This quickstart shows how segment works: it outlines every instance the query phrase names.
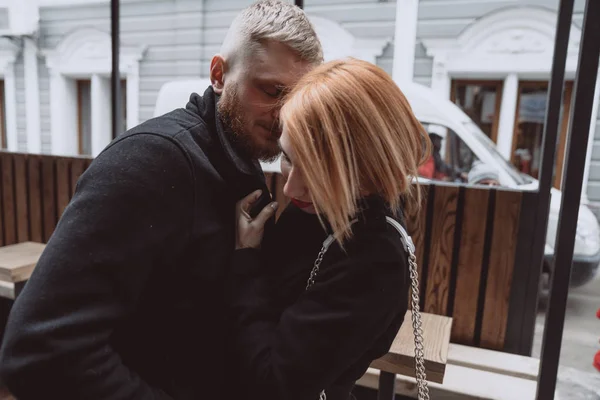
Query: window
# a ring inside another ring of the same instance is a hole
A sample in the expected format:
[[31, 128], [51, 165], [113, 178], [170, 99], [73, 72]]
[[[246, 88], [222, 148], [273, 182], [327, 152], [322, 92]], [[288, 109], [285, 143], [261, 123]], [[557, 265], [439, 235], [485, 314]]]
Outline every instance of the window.
[[[92, 79], [80, 79], [76, 81], [77, 86], [78, 124], [78, 154], [83, 155], [92, 155], [93, 150], [92, 145], [92, 102]], [[120, 106], [120, 114], [119, 118], [122, 122], [121, 134], [127, 130], [126, 105], [126, 80], [121, 80], [121, 92], [122, 100]], [[110, 90], [110, 80], [103, 78], [99, 81], [103, 87], [104, 93], [111, 95], [107, 90]], [[110, 129], [110, 124], [105, 124], [104, 129]]]
[[435, 124], [424, 123], [423, 125], [429, 134], [433, 146], [431, 159], [419, 170], [419, 175], [426, 178], [445, 181], [456, 182], [466, 182], [468, 173], [473, 165], [478, 159], [468, 145], [452, 130], [446, 127]]
[[6, 119], [5, 114], [6, 116], [5, 103], [5, 98], [4, 81], [0, 81], [0, 127], [1, 145], [1, 149], [7, 149], [8, 145], [7, 143], [6, 124]]
[[501, 98], [503, 83], [502, 81], [482, 81], [460, 80], [453, 80], [451, 92], [451, 100], [461, 108], [480, 128], [492, 141], [497, 142], [498, 130], [498, 124], [500, 112]]
[[91, 155], [92, 151], [91, 136], [92, 138], [91, 127], [91, 80], [78, 80], [77, 83], [78, 111], [78, 151], [80, 155]]
[[[511, 161], [518, 170], [535, 178], [539, 178], [539, 170], [541, 162], [541, 151], [542, 139], [545, 126], [545, 118], [548, 94], [548, 81], [520, 81], [518, 91], [517, 110], [515, 121]], [[569, 117], [573, 82], [569, 81], [565, 83], [562, 108], [562, 123], [557, 142], [557, 155], [554, 167], [554, 186], [560, 189], [565, 149], [566, 137], [568, 126], [567, 122]]]

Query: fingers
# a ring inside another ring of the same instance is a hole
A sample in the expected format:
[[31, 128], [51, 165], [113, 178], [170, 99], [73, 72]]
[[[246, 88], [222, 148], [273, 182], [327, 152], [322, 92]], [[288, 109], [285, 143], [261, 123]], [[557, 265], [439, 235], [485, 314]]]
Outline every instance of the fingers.
[[256, 216], [252, 222], [252, 224], [258, 226], [263, 227], [268, 220], [275, 215], [276, 211], [278, 207], [278, 203], [276, 202], [271, 202], [271, 203], [262, 209], [260, 213]]
[[258, 200], [262, 193], [262, 190], [258, 189], [260, 190], [256, 190], [248, 195], [242, 199], [239, 203], [241, 210], [248, 212], [252, 205], [252, 204]]

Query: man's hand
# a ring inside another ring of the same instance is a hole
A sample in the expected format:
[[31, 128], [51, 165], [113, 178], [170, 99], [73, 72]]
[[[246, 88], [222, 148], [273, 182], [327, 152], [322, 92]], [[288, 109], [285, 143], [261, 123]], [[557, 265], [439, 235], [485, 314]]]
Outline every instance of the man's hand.
[[255, 218], [250, 218], [249, 211], [252, 206], [259, 198], [262, 192], [261, 189], [253, 192], [237, 203], [236, 208], [236, 219], [237, 223], [236, 238], [236, 249], [251, 248], [260, 248], [264, 232], [264, 225], [270, 218], [274, 216], [278, 206], [278, 202], [272, 202], [263, 208]]

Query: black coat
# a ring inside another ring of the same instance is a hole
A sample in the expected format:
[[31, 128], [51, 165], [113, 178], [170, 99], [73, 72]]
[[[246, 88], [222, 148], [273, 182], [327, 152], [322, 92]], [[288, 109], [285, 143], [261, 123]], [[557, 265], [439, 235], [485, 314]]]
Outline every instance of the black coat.
[[363, 375], [372, 361], [387, 352], [401, 325], [407, 310], [408, 290], [408, 260], [398, 232], [386, 222], [385, 216], [390, 214], [381, 198], [371, 196], [362, 203], [364, 210], [352, 228], [354, 236], [345, 246], [345, 254], [336, 242], [326, 252], [313, 286], [306, 291], [307, 281], [326, 234], [315, 215], [307, 215], [291, 204], [285, 211], [261, 251], [250, 249], [239, 250], [235, 252], [230, 286], [236, 329], [232, 347], [237, 352], [233, 364], [240, 366], [238, 373], [243, 379], [238, 388], [238, 398], [284, 400], [318, 400], [321, 389], [326, 389], [327, 400], [348, 400], [355, 381]]
[[246, 161], [235, 152], [216, 115], [216, 96], [210, 87], [202, 96], [193, 93], [187, 106], [146, 122], [113, 141], [92, 163], [79, 180], [75, 194], [61, 219], [29, 281], [15, 303], [9, 318], [0, 358], [1, 379], [20, 400], [37, 399], [90, 400], [217, 399], [222, 388], [226, 337], [224, 283], [234, 246], [235, 231], [234, 206], [236, 201], [257, 187], [266, 190], [263, 175], [257, 162]]

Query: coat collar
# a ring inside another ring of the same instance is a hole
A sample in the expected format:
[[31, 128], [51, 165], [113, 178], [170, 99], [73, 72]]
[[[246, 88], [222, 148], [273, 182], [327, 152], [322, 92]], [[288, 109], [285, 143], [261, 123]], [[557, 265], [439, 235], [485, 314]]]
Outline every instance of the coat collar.
[[217, 106], [220, 96], [216, 94], [210, 85], [201, 97], [197, 92], [192, 94], [186, 106], [187, 110], [199, 115], [206, 124], [211, 135], [215, 136], [227, 158], [239, 173], [252, 176], [263, 175], [261, 166], [258, 161], [243, 156], [240, 152], [236, 150], [232, 140], [233, 134], [230, 129], [224, 126], [218, 113]]

